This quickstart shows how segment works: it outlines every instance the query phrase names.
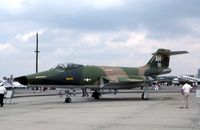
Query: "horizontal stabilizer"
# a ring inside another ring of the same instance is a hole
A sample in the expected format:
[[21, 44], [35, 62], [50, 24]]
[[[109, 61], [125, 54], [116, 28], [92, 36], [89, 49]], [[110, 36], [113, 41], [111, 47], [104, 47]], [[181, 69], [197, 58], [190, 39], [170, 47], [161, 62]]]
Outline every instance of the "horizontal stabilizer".
[[159, 49], [154, 53], [152, 54], [155, 55], [160, 54], [165, 55], [169, 55], [167, 56], [173, 55], [177, 55], [181, 54], [190, 53], [186, 51], [173, 51], [165, 49]]
[[188, 53], [190, 52], [184, 51], [172, 51], [171, 50], [170, 55], [176, 55]]

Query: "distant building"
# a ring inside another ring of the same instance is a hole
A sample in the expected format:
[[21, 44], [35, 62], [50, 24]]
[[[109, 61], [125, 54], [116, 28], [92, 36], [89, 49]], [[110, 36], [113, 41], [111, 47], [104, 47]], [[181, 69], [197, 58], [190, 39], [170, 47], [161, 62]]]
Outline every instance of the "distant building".
[[200, 69], [198, 69], [198, 74], [197, 75], [199, 79], [200, 77]]

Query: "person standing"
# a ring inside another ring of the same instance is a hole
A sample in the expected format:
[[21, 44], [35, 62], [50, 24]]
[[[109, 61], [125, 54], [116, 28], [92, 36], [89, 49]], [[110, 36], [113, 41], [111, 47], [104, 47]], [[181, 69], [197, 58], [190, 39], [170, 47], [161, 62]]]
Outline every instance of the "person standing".
[[181, 90], [182, 93], [184, 97], [184, 107], [181, 108], [186, 108], [187, 110], [188, 106], [188, 101], [190, 93], [193, 88], [193, 87], [186, 82], [183, 86]]
[[154, 87], [155, 90], [159, 90], [159, 86], [157, 82], [155, 85], [155, 89]]
[[6, 90], [4, 86], [0, 86], [0, 104], [2, 108], [4, 104], [4, 95], [6, 94]]

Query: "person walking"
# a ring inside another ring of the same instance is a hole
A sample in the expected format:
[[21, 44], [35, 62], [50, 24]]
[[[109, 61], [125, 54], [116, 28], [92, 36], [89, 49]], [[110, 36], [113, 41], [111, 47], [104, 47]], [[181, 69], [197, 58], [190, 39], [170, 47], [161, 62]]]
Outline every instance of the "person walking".
[[186, 82], [182, 87], [181, 91], [183, 96], [184, 96], [184, 106], [180, 108], [182, 108], [188, 109], [188, 101], [191, 90], [192, 92], [193, 87]]
[[4, 95], [6, 94], [6, 90], [4, 86], [0, 86], [0, 104], [2, 108], [4, 104]]

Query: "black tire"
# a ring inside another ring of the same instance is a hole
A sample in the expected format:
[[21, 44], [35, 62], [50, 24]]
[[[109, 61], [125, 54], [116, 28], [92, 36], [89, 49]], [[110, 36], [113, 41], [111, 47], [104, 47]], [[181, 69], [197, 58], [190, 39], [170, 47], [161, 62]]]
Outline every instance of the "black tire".
[[99, 96], [97, 95], [93, 97], [96, 99], [99, 99]]
[[95, 91], [92, 95], [93, 98], [95, 99], [99, 99], [100, 98], [100, 94], [99, 93], [95, 93]]
[[148, 98], [144, 98], [144, 93], [146, 92], [143, 92], [142, 95], [142, 100], [148, 100]]
[[66, 98], [65, 101], [65, 103], [71, 103], [71, 98]]

